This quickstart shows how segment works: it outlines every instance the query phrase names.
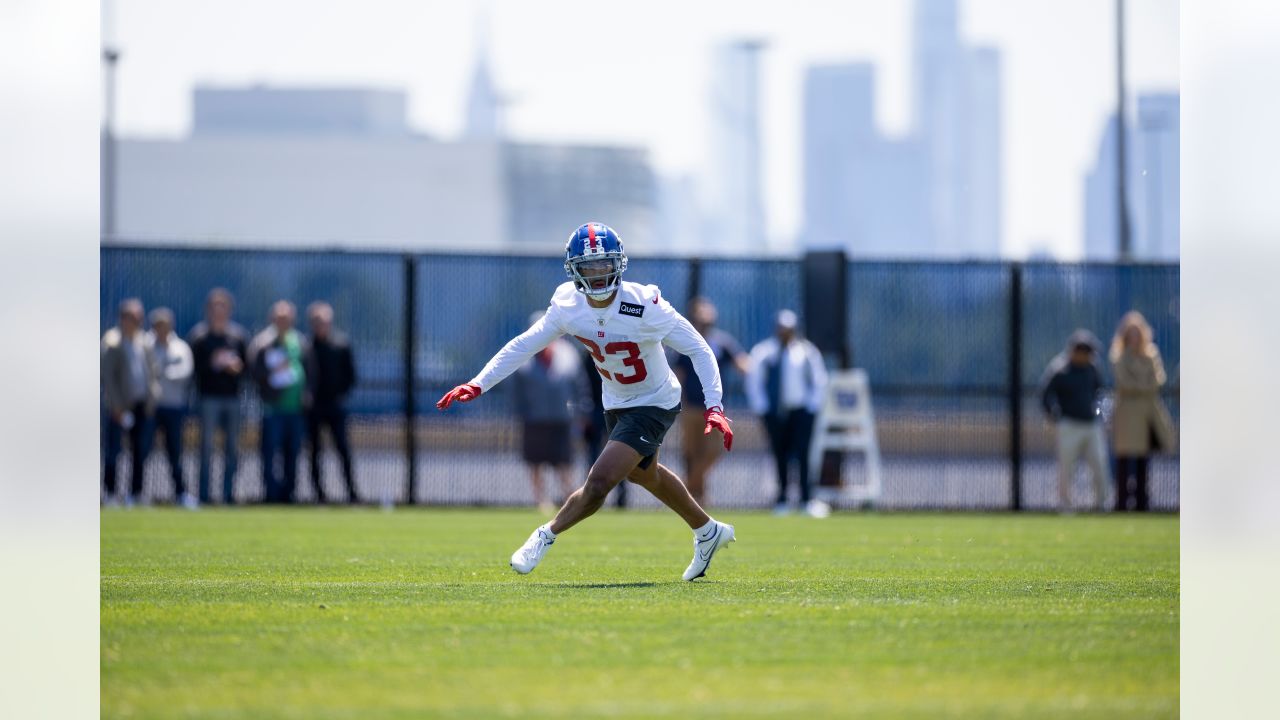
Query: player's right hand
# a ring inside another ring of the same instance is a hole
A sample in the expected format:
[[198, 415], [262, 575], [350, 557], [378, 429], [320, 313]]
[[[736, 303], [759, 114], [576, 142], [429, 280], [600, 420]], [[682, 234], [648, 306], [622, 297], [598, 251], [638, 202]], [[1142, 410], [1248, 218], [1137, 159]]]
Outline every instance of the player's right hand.
[[468, 402], [480, 396], [482, 391], [478, 385], [468, 383], [457, 386], [448, 392], [436, 403], [436, 407], [441, 410], [447, 409], [455, 400], [459, 402]]

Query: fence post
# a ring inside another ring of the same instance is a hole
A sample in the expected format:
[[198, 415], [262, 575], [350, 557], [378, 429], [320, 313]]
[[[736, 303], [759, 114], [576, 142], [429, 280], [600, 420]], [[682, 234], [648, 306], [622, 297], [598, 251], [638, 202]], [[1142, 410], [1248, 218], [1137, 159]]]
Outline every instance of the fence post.
[[415, 357], [416, 335], [416, 262], [414, 254], [406, 254], [403, 259], [405, 296], [403, 361], [404, 365], [404, 381], [403, 385], [405, 432], [405, 442], [407, 466], [407, 487], [406, 500], [407, 504], [415, 504], [414, 483], [416, 475], [416, 405], [415, 401], [416, 379]]
[[837, 357], [841, 369], [852, 368], [853, 355], [850, 344], [848, 322], [848, 259], [843, 250], [829, 251], [807, 251], [802, 260], [802, 313], [804, 321], [805, 336], [827, 357], [833, 355]]
[[689, 312], [688, 301], [701, 294], [701, 262], [700, 258], [695, 257], [688, 260], [688, 272], [687, 293], [685, 311]]
[[1021, 395], [1022, 377], [1022, 336], [1023, 266], [1016, 262], [1010, 264], [1010, 288], [1009, 321], [1008, 389], [1010, 433], [1011, 509], [1017, 511], [1022, 510], [1021, 476], [1022, 462], [1021, 430], [1022, 420], [1022, 399]]

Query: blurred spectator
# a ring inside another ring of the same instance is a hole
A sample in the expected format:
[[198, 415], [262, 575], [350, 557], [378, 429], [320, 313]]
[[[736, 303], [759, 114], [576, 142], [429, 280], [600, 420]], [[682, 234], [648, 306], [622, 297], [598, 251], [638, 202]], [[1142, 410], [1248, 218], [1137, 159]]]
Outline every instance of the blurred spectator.
[[322, 428], [327, 428], [340, 459], [349, 502], [359, 502], [352, 471], [352, 461], [347, 432], [346, 398], [356, 383], [356, 371], [349, 340], [345, 334], [333, 328], [333, 308], [327, 303], [318, 301], [311, 304], [307, 311], [309, 326], [312, 333], [310, 363], [306, 372], [311, 401], [306, 414], [310, 453], [310, 466], [311, 478], [319, 498], [327, 503], [321, 476], [320, 438]]
[[[1159, 390], [1167, 380], [1159, 351], [1153, 340], [1152, 329], [1142, 314], [1134, 310], [1124, 315], [1112, 340], [1109, 354], [1115, 385], [1115, 399], [1113, 416], [1116, 492], [1115, 510], [1120, 511], [1129, 510], [1129, 499], [1134, 499], [1134, 510], [1145, 511], [1149, 510], [1148, 475], [1150, 454], [1157, 449], [1173, 450], [1174, 436], [1172, 421], [1159, 396]], [[1134, 480], [1135, 486], [1130, 489], [1130, 479]]]
[[1058, 448], [1058, 470], [1059, 508], [1061, 512], [1071, 512], [1071, 485], [1079, 458], [1083, 455], [1090, 468], [1095, 492], [1094, 509], [1104, 510], [1107, 488], [1111, 485], [1102, 426], [1099, 417], [1099, 400], [1104, 384], [1096, 359], [1100, 345], [1096, 337], [1089, 330], [1078, 329], [1070, 337], [1065, 351], [1054, 358], [1046, 369], [1042, 383], [1041, 399], [1044, 410], [1056, 427]]
[[[578, 351], [561, 339], [555, 339], [517, 370], [513, 376], [515, 391], [515, 408], [522, 425], [522, 456], [529, 470], [535, 504], [544, 513], [553, 513], [557, 507], [546, 495], [541, 466], [550, 465], [559, 481], [560, 495], [558, 502], [562, 502], [574, 489], [571, 471], [571, 436], [575, 410], [589, 391], [583, 374]], [[543, 312], [535, 312], [529, 319], [531, 326], [541, 318]]]
[[198, 486], [199, 503], [212, 502], [210, 480], [214, 435], [220, 427], [223, 434], [223, 503], [228, 504], [235, 502], [234, 485], [238, 462], [241, 413], [239, 392], [242, 375], [247, 363], [246, 334], [241, 326], [231, 321], [234, 300], [230, 292], [222, 288], [215, 288], [208, 293], [205, 306], [205, 320], [194, 326], [187, 336], [193, 357], [201, 426], [200, 433], [200, 462]]
[[[254, 338], [249, 349], [250, 365], [262, 402], [261, 447], [265, 500], [269, 503], [295, 502], [296, 498], [297, 464], [304, 433], [304, 409], [307, 383], [305, 368], [310, 364], [308, 343], [305, 337], [294, 328], [296, 310], [293, 304], [283, 299], [273, 304], [270, 313], [271, 324]], [[277, 452], [282, 453], [283, 476], [279, 475], [275, 466]]]
[[751, 367], [747, 376], [746, 391], [752, 410], [763, 419], [775, 459], [778, 479], [778, 495], [775, 513], [784, 514], [789, 511], [787, 492], [790, 465], [793, 460], [798, 466], [799, 495], [806, 512], [815, 517], [824, 517], [830, 512], [825, 503], [811, 498], [809, 458], [810, 443], [815, 417], [822, 404], [827, 381], [827, 374], [820, 351], [810, 342], [797, 334], [798, 318], [792, 310], [782, 310], [776, 316], [775, 335], [757, 344], [750, 353]]
[[174, 316], [170, 309], [162, 307], [152, 311], [149, 317], [152, 330], [147, 334], [147, 344], [153, 353], [160, 391], [155, 413], [155, 420], [146, 442], [147, 447], [153, 447], [154, 433], [158, 431], [164, 434], [166, 454], [174, 487], [174, 499], [190, 510], [199, 507], [196, 498], [188, 491], [183, 475], [182, 455], [183, 447], [183, 429], [188, 407], [194, 365], [191, 348], [173, 332]]
[[[585, 394], [576, 407], [577, 415], [586, 458], [586, 464], [589, 469], [601, 452], [604, 442], [604, 413], [602, 395], [602, 378], [587, 348], [579, 343], [575, 345], [579, 358], [579, 362], [585, 382]], [[615, 487], [611, 494], [617, 508], [625, 508], [627, 503], [627, 482], [622, 482]]]
[[131, 490], [125, 495], [124, 503], [130, 507], [135, 499], [143, 500], [143, 473], [148, 450], [147, 445], [148, 427], [160, 390], [156, 377], [156, 365], [142, 331], [144, 309], [140, 300], [132, 298], [120, 302], [118, 324], [107, 331], [101, 340], [100, 359], [100, 377], [106, 414], [106, 435], [104, 461], [105, 504], [113, 504], [117, 493], [116, 483], [117, 465], [122, 448], [123, 433], [128, 433], [132, 466]]
[[[705, 480], [711, 469], [724, 452], [722, 440], [713, 434], [703, 434], [705, 420], [703, 416], [704, 397], [702, 387], [689, 357], [679, 353], [669, 352], [672, 367], [682, 387], [681, 411], [678, 421], [681, 431], [681, 450], [686, 469], [685, 478], [689, 492], [702, 506], [707, 507]], [[723, 383], [728, 366], [734, 367], [744, 375], [750, 370], [750, 359], [735, 337], [715, 326], [718, 315], [715, 305], [705, 297], [696, 297], [690, 300], [688, 319], [708, 344], [718, 364]]]

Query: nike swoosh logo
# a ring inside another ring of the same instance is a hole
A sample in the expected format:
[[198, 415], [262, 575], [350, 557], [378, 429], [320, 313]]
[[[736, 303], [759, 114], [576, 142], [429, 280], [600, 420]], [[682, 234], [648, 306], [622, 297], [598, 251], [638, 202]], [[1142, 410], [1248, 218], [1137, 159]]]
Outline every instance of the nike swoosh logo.
[[643, 442], [647, 443], [652, 442], [645, 438], [642, 436], [640, 436], [640, 440]]
[[710, 548], [704, 553], [700, 548], [698, 552], [699, 559], [705, 562], [709, 560], [715, 548], [715, 540], [717, 540], [721, 532], [719, 528], [717, 528], [716, 533], [706, 541], [710, 543]]

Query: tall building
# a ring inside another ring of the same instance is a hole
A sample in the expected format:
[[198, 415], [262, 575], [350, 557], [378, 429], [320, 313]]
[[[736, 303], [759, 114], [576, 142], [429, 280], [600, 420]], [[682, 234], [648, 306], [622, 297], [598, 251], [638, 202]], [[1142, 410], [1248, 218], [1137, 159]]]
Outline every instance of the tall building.
[[963, 239], [958, 250], [960, 254], [991, 258], [1000, 257], [1002, 236], [1002, 194], [1003, 190], [1002, 155], [1003, 124], [1001, 120], [1002, 99], [1000, 77], [1001, 64], [999, 52], [992, 47], [966, 48], [964, 52], [965, 88], [966, 92], [962, 100], [963, 131], [960, 135], [960, 157], [957, 216]]
[[1131, 210], [1138, 250], [1146, 257], [1152, 259], [1177, 259], [1180, 255], [1180, 100], [1178, 94], [1151, 94], [1139, 96], [1137, 104], [1137, 131], [1135, 141], [1138, 159], [1132, 183], [1134, 198]]
[[876, 133], [874, 114], [874, 68], [867, 62], [809, 67], [804, 81], [804, 135], [803, 142], [805, 222], [803, 244], [807, 249], [855, 248], [874, 239], [870, 229], [876, 201], [871, 196], [872, 154], [880, 140]]
[[926, 243], [939, 254], [951, 255], [961, 246], [962, 223], [957, 221], [957, 211], [961, 210], [957, 196], [964, 181], [961, 148], [964, 124], [962, 98], [963, 70], [962, 55], [958, 39], [957, 9], [955, 0], [916, 0], [912, 21], [912, 133], [923, 145], [928, 167], [925, 183], [928, 190], [924, 208], [929, 221], [930, 237]]
[[877, 131], [874, 121], [875, 68], [864, 63], [812, 67], [806, 75], [804, 106], [805, 218], [802, 243], [806, 248], [841, 247], [854, 255], [868, 257], [999, 257], [1001, 248], [1002, 162], [1000, 55], [995, 49], [966, 47], [959, 42], [955, 0], [918, 0], [912, 27], [913, 80], [913, 127], [907, 138], [891, 139]]
[[706, 221], [712, 225], [703, 237], [710, 249], [734, 252], [756, 252], [765, 248], [765, 221], [761, 196], [761, 164], [759, 102], [759, 56], [765, 45], [760, 40], [737, 40], [719, 47], [716, 52], [710, 96], [712, 136], [710, 140], [712, 173], [707, 186]]
[[957, 0], [916, 0], [913, 22], [913, 128], [928, 159], [927, 189], [932, 249], [939, 255], [957, 257], [998, 257], [1001, 249], [1002, 180], [1001, 165], [1001, 104], [1000, 57], [998, 49], [967, 47], [959, 41]]
[[[1180, 256], [1179, 193], [1180, 171], [1179, 143], [1180, 127], [1178, 94], [1159, 93], [1138, 96], [1136, 124], [1130, 128], [1127, 145], [1128, 209], [1131, 224], [1133, 257], [1138, 260], [1175, 260]], [[1112, 114], [1104, 127], [1095, 162], [1085, 179], [1084, 228], [1084, 250], [1086, 259], [1111, 261], [1118, 258], [1118, 226], [1116, 210], [1116, 162], [1117, 120]]]
[[[1116, 167], [1117, 123], [1114, 113], [1105, 123], [1093, 166], [1086, 175], [1084, 186], [1084, 255], [1087, 260], [1113, 261], [1118, 258], [1118, 234], [1116, 208]], [[1128, 144], [1130, 157], [1128, 168], [1133, 169], [1132, 154], [1133, 144]]]

